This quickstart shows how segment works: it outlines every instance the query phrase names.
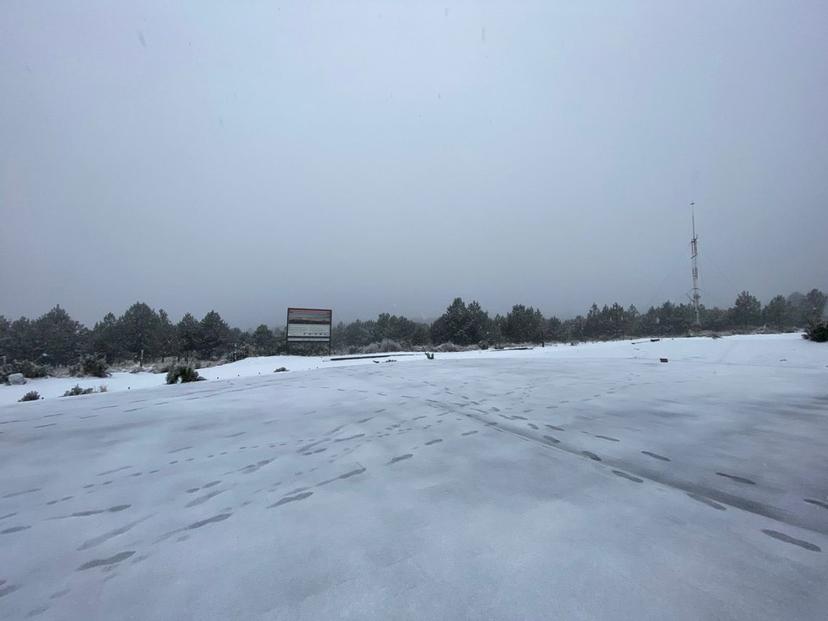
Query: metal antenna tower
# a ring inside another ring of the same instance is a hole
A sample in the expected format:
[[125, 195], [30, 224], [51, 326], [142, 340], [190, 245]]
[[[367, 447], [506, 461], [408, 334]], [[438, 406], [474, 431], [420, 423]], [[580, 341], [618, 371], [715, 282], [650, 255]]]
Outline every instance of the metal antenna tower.
[[698, 237], [695, 230], [695, 202], [690, 202], [691, 210], [692, 233], [691, 244], [692, 287], [692, 299], [695, 316], [695, 326], [699, 327], [701, 325], [700, 318], [700, 294], [698, 284]]

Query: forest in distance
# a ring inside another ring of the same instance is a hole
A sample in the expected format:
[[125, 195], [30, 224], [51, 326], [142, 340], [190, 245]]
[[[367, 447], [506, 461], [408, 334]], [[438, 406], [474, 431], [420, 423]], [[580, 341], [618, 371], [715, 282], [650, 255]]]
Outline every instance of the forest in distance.
[[[818, 336], [825, 326], [826, 294], [814, 288], [805, 294], [777, 295], [764, 304], [747, 291], [740, 292], [730, 308], [700, 307], [701, 326], [696, 326], [692, 304], [666, 302], [640, 313], [635, 306], [593, 304], [585, 314], [568, 319], [545, 316], [539, 308], [517, 304], [506, 314], [492, 316], [477, 303], [455, 298], [440, 317], [429, 323], [382, 312], [376, 319], [336, 323], [332, 329], [332, 347], [336, 352], [389, 351], [445, 346], [485, 348], [511, 343], [572, 342], [646, 336], [683, 336], [695, 333], [812, 330]], [[0, 360], [3, 364], [3, 376], [19, 371], [28, 377], [46, 376], [50, 367], [77, 365], [91, 358], [105, 365], [168, 359], [236, 360], [251, 356], [285, 354], [284, 328], [262, 325], [247, 331], [232, 327], [214, 310], [199, 320], [188, 312], [175, 324], [163, 309], [155, 310], [143, 302], [134, 303], [120, 316], [108, 313], [90, 329], [74, 319], [59, 305], [34, 320], [24, 317], [11, 321], [0, 315]]]

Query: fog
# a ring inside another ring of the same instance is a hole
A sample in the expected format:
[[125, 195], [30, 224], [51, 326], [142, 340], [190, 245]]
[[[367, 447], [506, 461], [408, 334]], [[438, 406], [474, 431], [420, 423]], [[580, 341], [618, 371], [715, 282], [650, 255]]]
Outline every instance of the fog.
[[435, 318], [455, 296], [478, 300], [493, 314], [520, 302], [563, 317], [585, 311], [592, 302], [635, 304], [641, 309], [668, 299], [686, 302], [689, 285], [690, 200], [696, 202], [703, 304], [727, 305], [744, 288], [766, 301], [773, 294], [828, 285], [828, 116], [825, 112], [828, 79], [828, 4], [822, 2], [388, 3], [188, 3], [3, 2], [0, 26], [0, 314], [37, 316], [58, 303], [87, 324], [140, 300], [178, 317], [217, 309], [232, 325], [279, 324], [288, 305], [333, 307], [335, 320], [371, 317], [382, 311]]

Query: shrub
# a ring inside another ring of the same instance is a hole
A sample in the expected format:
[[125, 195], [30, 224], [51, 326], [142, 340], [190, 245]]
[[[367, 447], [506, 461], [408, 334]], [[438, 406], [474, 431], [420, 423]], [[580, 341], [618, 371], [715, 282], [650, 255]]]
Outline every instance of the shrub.
[[238, 346], [232, 351], [227, 354], [227, 359], [230, 363], [258, 355], [256, 351], [251, 345], [243, 344]]
[[807, 339], [816, 342], [828, 342], [828, 322], [817, 322], [810, 325], [808, 329], [803, 336]]
[[286, 372], [289, 370], [286, 367], [282, 366], [283, 367], [276, 368], [273, 373]]
[[102, 378], [109, 377], [105, 360], [94, 356], [82, 356], [79, 367], [79, 374], [85, 376], [90, 376]]
[[34, 401], [39, 400], [41, 395], [36, 391], [28, 391], [18, 402]]
[[459, 352], [464, 349], [450, 341], [439, 344], [435, 349], [435, 351], [444, 352]]
[[17, 366], [16, 371], [23, 374], [26, 378], [32, 379], [35, 378], [43, 378], [48, 376], [48, 369], [45, 365], [41, 365], [27, 360], [12, 363]]
[[402, 348], [399, 342], [386, 338], [379, 342], [374, 342], [362, 348], [362, 353], [368, 354], [383, 353], [398, 352], [402, 350]]
[[81, 388], [77, 383], [73, 388], [64, 392], [64, 397], [85, 395], [94, 393], [94, 388]]
[[179, 382], [184, 383], [204, 380], [204, 378], [200, 377], [197, 371], [193, 367], [186, 365], [177, 365], [170, 369], [166, 377], [166, 384], [175, 384]]
[[28, 360], [15, 360], [6, 364], [0, 365], [0, 382], [6, 383], [8, 376], [15, 373], [22, 373], [26, 378], [30, 379], [46, 377], [48, 370], [46, 366], [37, 364]]

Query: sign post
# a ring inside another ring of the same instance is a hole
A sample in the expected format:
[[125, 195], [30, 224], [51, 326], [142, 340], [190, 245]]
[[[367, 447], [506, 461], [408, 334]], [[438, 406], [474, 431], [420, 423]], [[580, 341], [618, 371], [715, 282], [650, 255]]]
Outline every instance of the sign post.
[[287, 354], [290, 354], [290, 343], [327, 343], [329, 355], [331, 354], [332, 309], [291, 308], [287, 308], [286, 339]]

